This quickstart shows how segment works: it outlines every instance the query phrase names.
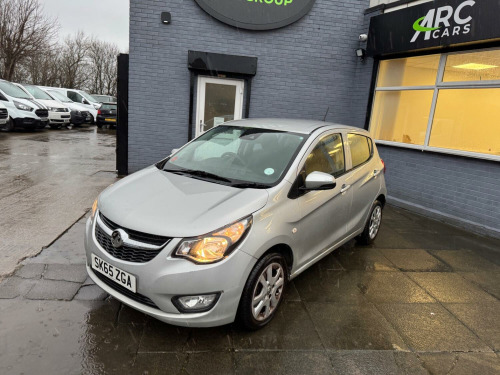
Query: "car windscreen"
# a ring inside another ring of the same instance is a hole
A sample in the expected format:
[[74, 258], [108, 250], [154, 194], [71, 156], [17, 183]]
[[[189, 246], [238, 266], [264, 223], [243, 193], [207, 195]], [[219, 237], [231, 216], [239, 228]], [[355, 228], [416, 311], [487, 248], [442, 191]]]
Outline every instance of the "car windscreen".
[[115, 110], [117, 109], [117, 105], [115, 104], [111, 104], [103, 103], [101, 107], [99, 108], [102, 110]]
[[221, 125], [210, 130], [187, 145], [164, 163], [163, 169], [172, 172], [191, 174], [203, 178], [235, 186], [264, 188], [272, 186], [279, 182], [286, 172], [307, 137], [302, 134], [267, 129]]
[[12, 97], [24, 99], [31, 99], [30, 95], [20, 88], [9, 82], [4, 81], [0, 81], [0, 89], [6, 94]]
[[31, 85], [24, 85], [23, 87], [36, 99], [48, 100], [52, 100], [52, 98], [47, 93], [35, 86]]
[[48, 90], [49, 94], [56, 99], [62, 102], [69, 103], [71, 103], [74, 102], [63, 94], [57, 91], [53, 90]]

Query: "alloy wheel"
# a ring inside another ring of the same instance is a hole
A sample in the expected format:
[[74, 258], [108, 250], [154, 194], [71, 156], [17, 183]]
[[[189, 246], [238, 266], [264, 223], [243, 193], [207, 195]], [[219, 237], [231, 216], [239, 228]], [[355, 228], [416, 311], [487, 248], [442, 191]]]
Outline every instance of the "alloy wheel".
[[381, 219], [382, 215], [382, 211], [380, 206], [376, 206], [373, 210], [370, 218], [369, 229], [369, 233], [370, 239], [374, 239], [376, 236], [380, 227]]
[[285, 273], [281, 263], [271, 263], [262, 272], [254, 288], [252, 299], [252, 313], [254, 318], [258, 321], [266, 320], [273, 312], [279, 304], [282, 297]]

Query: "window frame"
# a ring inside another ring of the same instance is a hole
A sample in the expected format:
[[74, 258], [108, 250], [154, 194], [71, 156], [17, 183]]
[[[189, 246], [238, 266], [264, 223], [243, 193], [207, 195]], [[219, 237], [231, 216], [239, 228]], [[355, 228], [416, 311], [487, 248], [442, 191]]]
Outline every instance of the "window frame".
[[371, 107], [368, 130], [372, 135], [372, 119], [376, 93], [379, 91], [401, 91], [430, 90], [434, 90], [427, 125], [424, 145], [419, 145], [383, 140], [379, 140], [372, 136], [373, 141], [377, 144], [439, 153], [496, 161], [500, 161], [500, 155], [495, 155], [470, 151], [450, 149], [439, 147], [434, 147], [429, 145], [432, 129], [438, 96], [440, 90], [457, 89], [497, 88], [500, 88], [500, 80], [476, 81], [465, 81], [443, 82], [445, 67], [448, 56], [460, 54], [469, 54], [472, 52], [479, 52], [496, 50], [500, 50], [497, 46], [496, 48], [490, 48], [444, 53], [440, 54], [440, 59], [435, 84], [431, 86], [405, 86], [383, 87], [377, 87], [380, 69], [380, 63], [378, 67], [377, 74]]
[[342, 148], [344, 163], [344, 172], [336, 176], [332, 174], [330, 175], [336, 179], [346, 174], [349, 170], [347, 165], [346, 144], [346, 137], [344, 137], [344, 132], [339, 130], [332, 130], [322, 134], [318, 136], [307, 150], [302, 158], [297, 171], [297, 177], [301, 175], [302, 171], [305, 169], [305, 165], [307, 160], [307, 157], [311, 154], [321, 141], [327, 137], [338, 134], [341, 139]]
[[[356, 132], [351, 131], [347, 131], [349, 132], [346, 132], [346, 139], [345, 141], [349, 151], [350, 168], [345, 173], [353, 171], [363, 166], [371, 161], [374, 155], [374, 139], [370, 136]], [[369, 146], [370, 154], [369, 158], [362, 163], [356, 166], [353, 166], [351, 147], [348, 140], [348, 135], [351, 134], [364, 137], [370, 142]]]

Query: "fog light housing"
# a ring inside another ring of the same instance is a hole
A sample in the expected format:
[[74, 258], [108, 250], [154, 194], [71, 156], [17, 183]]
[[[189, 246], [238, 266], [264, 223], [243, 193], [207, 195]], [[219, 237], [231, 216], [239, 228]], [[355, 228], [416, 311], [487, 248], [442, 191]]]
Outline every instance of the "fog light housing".
[[219, 298], [221, 293], [217, 291], [217, 293], [206, 294], [200, 295], [180, 296], [176, 296], [172, 298], [172, 302], [177, 309], [182, 313], [195, 313], [204, 312], [208, 311], [214, 307], [217, 302]]

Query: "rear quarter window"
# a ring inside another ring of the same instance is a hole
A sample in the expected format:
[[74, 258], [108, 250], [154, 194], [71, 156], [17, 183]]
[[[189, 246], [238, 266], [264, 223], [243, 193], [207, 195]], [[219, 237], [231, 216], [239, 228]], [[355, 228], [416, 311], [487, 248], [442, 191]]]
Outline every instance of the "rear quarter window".
[[368, 137], [361, 135], [352, 133], [348, 133], [347, 139], [350, 149], [352, 165], [352, 169], [353, 169], [369, 160], [373, 153], [373, 147], [372, 140]]

